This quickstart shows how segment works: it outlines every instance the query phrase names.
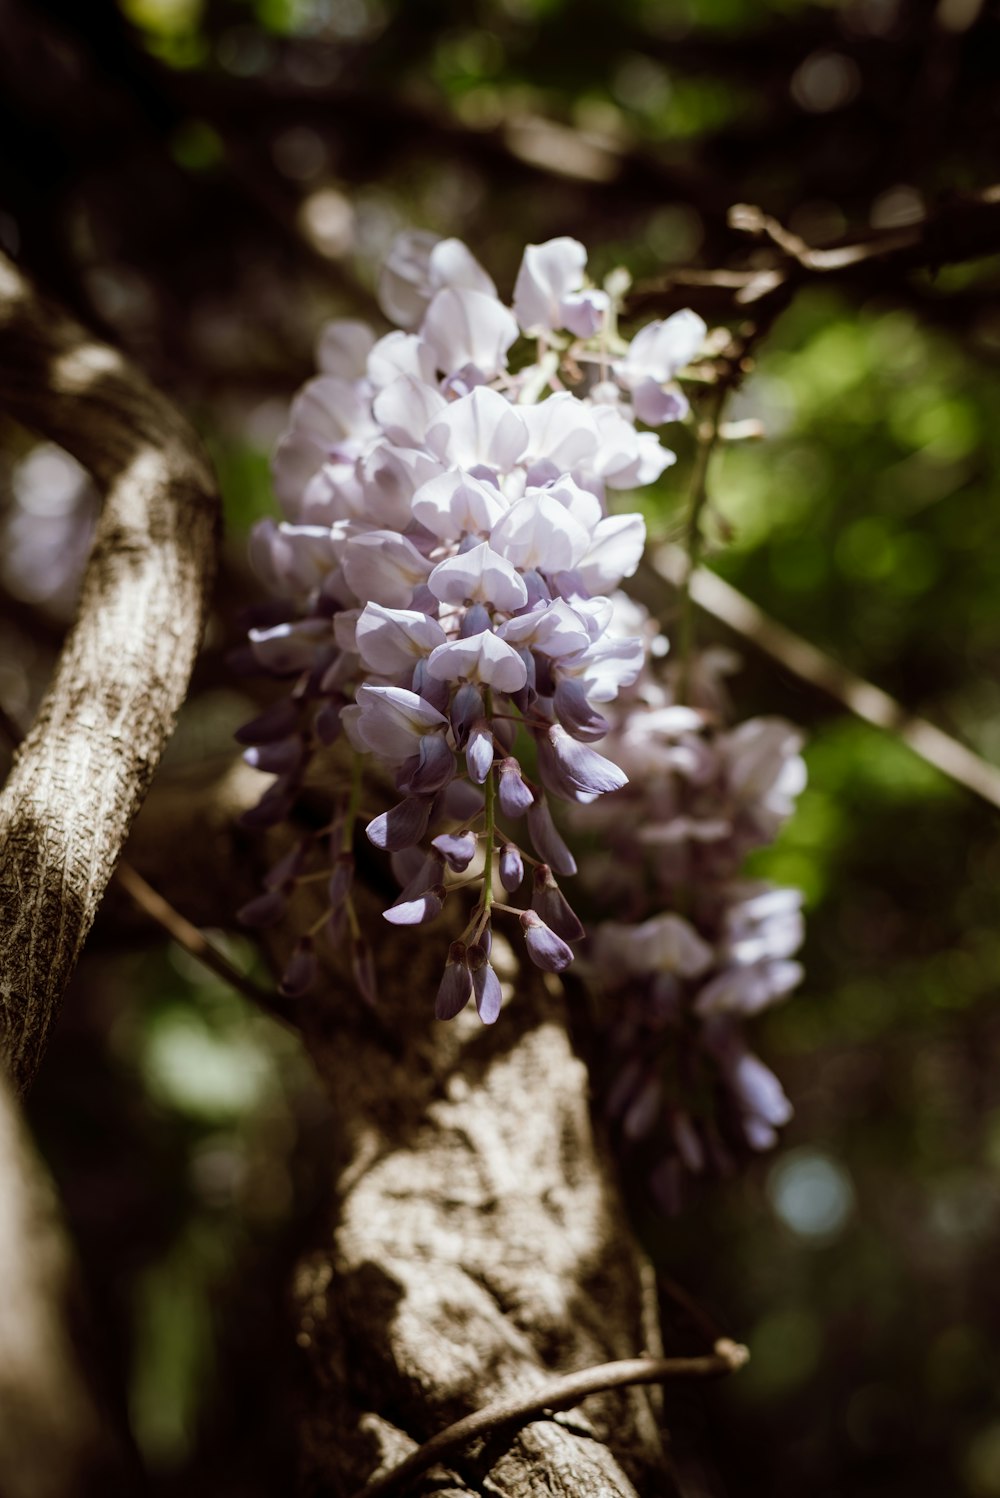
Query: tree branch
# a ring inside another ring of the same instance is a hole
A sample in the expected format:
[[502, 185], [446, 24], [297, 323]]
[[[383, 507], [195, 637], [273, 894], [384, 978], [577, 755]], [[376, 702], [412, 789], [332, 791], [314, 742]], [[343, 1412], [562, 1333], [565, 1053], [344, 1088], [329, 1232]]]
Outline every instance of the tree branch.
[[11, 415], [68, 449], [91, 473], [107, 496], [84, 579], [78, 618], [59, 659], [53, 681], [0, 798], [0, 1024], [1, 1042], [17, 1087], [27, 1087], [38, 1065], [55, 1011], [185, 695], [202, 629], [207, 591], [214, 569], [219, 504], [208, 463], [187, 423], [117, 351], [97, 342], [57, 308], [40, 299], [10, 262], [0, 257], [0, 401]]

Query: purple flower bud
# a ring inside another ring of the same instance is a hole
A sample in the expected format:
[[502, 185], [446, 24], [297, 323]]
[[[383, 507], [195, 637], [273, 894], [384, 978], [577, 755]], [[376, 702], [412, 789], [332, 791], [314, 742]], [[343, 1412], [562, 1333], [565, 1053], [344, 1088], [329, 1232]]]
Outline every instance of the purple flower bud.
[[404, 763], [397, 775], [397, 785], [400, 790], [412, 794], [431, 794], [446, 784], [453, 778], [455, 771], [454, 755], [441, 734], [429, 734], [420, 739], [418, 752]]
[[549, 927], [567, 942], [579, 941], [585, 935], [584, 928], [564, 897], [548, 866], [541, 863], [535, 867], [531, 906]]
[[662, 1096], [662, 1084], [658, 1076], [650, 1075], [645, 1078], [643, 1084], [632, 1100], [622, 1119], [622, 1131], [625, 1138], [636, 1141], [646, 1137], [652, 1129], [659, 1115]]
[[451, 945], [443, 976], [436, 996], [435, 1011], [437, 1019], [447, 1020], [456, 1016], [466, 1005], [473, 994], [473, 981], [467, 957], [466, 943], [455, 941]]
[[408, 900], [399, 899], [383, 912], [383, 918], [390, 923], [396, 925], [419, 925], [434, 919], [441, 912], [446, 892], [443, 885], [438, 885]]
[[339, 853], [333, 862], [328, 887], [328, 896], [331, 908], [336, 909], [343, 905], [350, 891], [354, 876], [355, 864], [353, 855], [349, 853]]
[[527, 813], [528, 829], [536, 852], [558, 874], [568, 876], [578, 872], [575, 861], [556, 829], [544, 797], [540, 794]]
[[486, 630], [492, 629], [492, 620], [488, 611], [482, 602], [474, 603], [467, 609], [460, 628], [460, 637], [466, 638], [479, 634]]
[[603, 794], [619, 789], [628, 783], [628, 778], [621, 769], [596, 751], [576, 742], [560, 725], [553, 725], [543, 734], [537, 734], [539, 774], [547, 790], [561, 798], [586, 804]]
[[287, 905], [287, 896], [283, 889], [269, 891], [256, 897], [241, 908], [236, 915], [242, 925], [253, 928], [263, 928], [276, 924], [284, 915]]
[[389, 851], [396, 851], [415, 845], [421, 841], [427, 829], [431, 802], [422, 797], [410, 796], [396, 806], [373, 819], [366, 828], [367, 836], [374, 846]]
[[428, 702], [442, 714], [446, 714], [450, 693], [450, 683], [431, 677], [428, 671], [426, 658], [421, 658], [414, 668], [411, 683], [411, 690]]
[[476, 848], [476, 838], [470, 830], [462, 833], [452, 834], [442, 834], [432, 839], [432, 847], [437, 849], [443, 856], [449, 867], [458, 874], [465, 871], [475, 854]]
[[465, 746], [474, 722], [483, 718], [485, 712], [484, 701], [480, 690], [474, 684], [468, 683], [459, 687], [455, 694], [451, 707], [450, 718], [457, 747], [462, 750]]
[[308, 848], [307, 841], [301, 840], [269, 870], [264, 879], [265, 887], [270, 890], [280, 889], [294, 882], [302, 867]]
[[279, 990], [286, 998], [297, 998], [308, 992], [315, 982], [318, 972], [318, 964], [311, 940], [307, 936], [299, 942], [293, 952], [279, 984]]
[[236, 731], [235, 738], [240, 744], [267, 744], [286, 738], [297, 730], [300, 721], [298, 702], [288, 696], [274, 703], [256, 717]]
[[259, 830], [275, 826], [286, 819], [290, 813], [294, 802], [294, 786], [284, 777], [273, 783], [264, 793], [257, 805], [242, 814], [240, 818], [240, 825], [251, 830]]
[[341, 716], [342, 702], [330, 700], [322, 704], [314, 717], [314, 726], [317, 736], [323, 745], [332, 745], [341, 734]]
[[248, 748], [243, 752], [243, 759], [250, 767], [265, 773], [285, 775], [298, 771], [304, 758], [305, 746], [300, 735], [262, 745]]
[[523, 881], [524, 875], [523, 861], [520, 852], [513, 844], [506, 843], [501, 847], [499, 862], [499, 873], [502, 886], [509, 893], [516, 891]]
[[373, 1007], [377, 1002], [377, 980], [373, 954], [369, 945], [363, 938], [357, 938], [352, 945], [352, 971], [355, 983], [363, 999]]
[[485, 720], [480, 719], [473, 726], [466, 749], [466, 763], [470, 777], [476, 784], [483, 784], [489, 774], [493, 764], [494, 752], [493, 737]]
[[499, 765], [498, 794], [500, 808], [504, 815], [512, 819], [520, 818], [533, 804], [535, 796], [523, 780], [520, 765], [516, 759], [508, 757], [502, 760]]
[[582, 687], [578, 681], [564, 677], [559, 680], [556, 686], [553, 701], [554, 710], [561, 724], [574, 739], [588, 742], [602, 738], [608, 733], [610, 726], [607, 720], [590, 704]]
[[483, 946], [475, 946], [469, 949], [468, 956], [469, 965], [472, 972], [474, 994], [479, 1017], [484, 1024], [492, 1024], [498, 1018], [502, 1004], [502, 992], [500, 983], [495, 971], [489, 963], [487, 949]]
[[495, 742], [505, 753], [509, 754], [515, 742], [517, 733], [517, 723], [509, 716], [496, 716], [491, 721], [490, 726]]
[[529, 956], [538, 967], [546, 971], [560, 972], [570, 965], [573, 959], [573, 952], [567, 943], [547, 926], [532, 909], [521, 913], [520, 920]]

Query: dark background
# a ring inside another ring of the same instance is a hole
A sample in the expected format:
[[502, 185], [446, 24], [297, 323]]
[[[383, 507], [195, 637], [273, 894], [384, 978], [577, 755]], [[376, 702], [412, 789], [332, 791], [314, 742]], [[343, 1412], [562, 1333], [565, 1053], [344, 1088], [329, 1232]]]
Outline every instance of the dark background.
[[[0, 244], [85, 321], [126, 348], [197, 421], [219, 466], [229, 532], [216, 616], [165, 775], [189, 774], [224, 753], [248, 703], [223, 662], [252, 589], [241, 537], [271, 505], [267, 458], [324, 317], [373, 314], [373, 270], [397, 230], [412, 224], [463, 237], [508, 293], [524, 243], [568, 232], [586, 241], [597, 274], [624, 262], [640, 280], [677, 267], [747, 266], [755, 251], [726, 224], [730, 204], [756, 202], [818, 246], [905, 224], [993, 181], [1000, 137], [1000, 9], [971, 0], [864, 0], [819, 6], [791, 0], [478, 0], [40, 0], [0, 3]], [[782, 1148], [741, 1178], [704, 1188], [677, 1222], [640, 1220], [658, 1265], [752, 1347], [752, 1366], [710, 1400], [675, 1398], [679, 1440], [705, 1460], [691, 1493], [1000, 1496], [1000, 1005], [1000, 820], [994, 811], [744, 643], [739, 711], [783, 713], [808, 728], [810, 785], [780, 842], [755, 868], [808, 893], [807, 983], [754, 1033], [797, 1107]], [[96, 931], [31, 1103], [34, 1124], [65, 1197], [108, 1362], [159, 1493], [255, 1495], [288, 1491], [289, 1435], [276, 1394], [287, 1366], [282, 1294], [295, 1245], [316, 1202], [330, 1121], [292, 1035], [197, 969], [178, 948], [126, 943], [111, 920]], [[1000, 456], [1000, 254], [972, 262], [802, 290], [768, 335], [728, 415], [762, 419], [766, 440], [727, 447], [712, 469], [711, 563], [768, 612], [1000, 764], [1000, 549], [995, 476]], [[63, 630], [95, 500], [68, 462], [11, 427], [0, 429], [0, 704], [23, 725], [29, 721]], [[643, 501], [656, 536], [678, 534], [692, 443], [679, 433], [680, 462]], [[230, 933], [230, 951], [248, 965], [253, 949]], [[667, 594], [646, 599], [672, 624]], [[735, 641], [704, 620], [701, 639]]]

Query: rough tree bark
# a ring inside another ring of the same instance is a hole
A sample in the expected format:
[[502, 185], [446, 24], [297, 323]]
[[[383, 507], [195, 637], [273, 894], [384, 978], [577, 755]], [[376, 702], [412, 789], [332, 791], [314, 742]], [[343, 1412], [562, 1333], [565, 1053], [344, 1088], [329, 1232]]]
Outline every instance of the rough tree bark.
[[0, 1046], [17, 1087], [26, 1088], [37, 1067], [56, 1008], [185, 696], [202, 630], [207, 592], [213, 572], [219, 508], [213, 478], [194, 434], [176, 410], [118, 352], [96, 341], [57, 308], [39, 299], [12, 264], [0, 256], [0, 407], [69, 450], [91, 473], [106, 496], [83, 586], [79, 613], [36, 721], [21, 748], [0, 800]]
[[[380, 970], [380, 1003], [373, 1011], [331, 970], [321, 991], [281, 1010], [299, 1028], [337, 1117], [337, 1143], [330, 1164], [328, 1213], [294, 1275], [294, 1333], [300, 1352], [301, 1491], [346, 1496], [451, 1422], [504, 1396], [530, 1392], [559, 1373], [660, 1350], [655, 1287], [631, 1232], [610, 1164], [592, 1133], [587, 1072], [570, 1044], [562, 986], [519, 964], [500, 936], [493, 947], [507, 993], [497, 1026], [484, 1028], [471, 1007], [447, 1026], [433, 1020], [433, 1001], [449, 938], [439, 928], [402, 934], [387, 927], [373, 898], [365, 915]], [[661, 1433], [662, 1391], [636, 1388], [593, 1398], [571, 1415], [536, 1422], [471, 1448], [447, 1481], [429, 1475], [406, 1491], [536, 1495], [666, 1495], [675, 1490]], [[234, 818], [260, 795], [260, 777], [240, 765], [197, 792], [160, 783], [137, 822], [128, 858], [195, 919], [216, 924], [231, 920], [232, 903], [253, 888], [246, 882], [254, 849]], [[280, 929], [269, 937], [276, 972], [286, 958], [295, 933]], [[186, 850], [197, 826], [200, 852], [198, 889], [191, 892]], [[301, 903], [295, 925], [308, 923], [311, 911]]]
[[201, 634], [205, 596], [213, 569], [217, 506], [214, 483], [192, 433], [179, 415], [117, 352], [96, 342], [56, 308], [39, 300], [13, 266], [0, 256], [0, 404], [8, 413], [68, 448], [89, 469], [107, 496], [83, 586], [80, 610], [39, 715], [19, 753], [0, 799], [0, 1107], [0, 1349], [0, 1491], [12, 1498], [53, 1498], [134, 1489], [134, 1472], [127, 1480], [70, 1326], [70, 1256], [47, 1177], [35, 1157], [11, 1087], [25, 1088], [36, 1070], [59, 1001], [184, 696]]

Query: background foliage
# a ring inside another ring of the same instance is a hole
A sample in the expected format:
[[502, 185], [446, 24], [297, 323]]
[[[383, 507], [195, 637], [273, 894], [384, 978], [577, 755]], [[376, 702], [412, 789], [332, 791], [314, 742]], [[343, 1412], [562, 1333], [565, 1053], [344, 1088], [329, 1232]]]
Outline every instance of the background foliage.
[[[0, 125], [19, 146], [0, 163], [0, 241], [89, 322], [124, 344], [198, 418], [220, 469], [230, 529], [217, 615], [167, 775], [224, 754], [248, 703], [223, 663], [250, 590], [241, 537], [270, 504], [267, 455], [324, 316], [371, 311], [372, 268], [398, 228], [413, 224], [464, 237], [506, 290], [525, 242], [570, 232], [588, 243], [597, 272], [625, 262], [640, 279], [674, 265], [717, 266], [749, 253], [725, 225], [731, 203], [757, 201], [815, 244], [907, 221], [960, 189], [989, 184], [999, 111], [1000, 13], [976, 0], [672, 0], [479, 0], [91, 0], [5, 0]], [[1000, 1246], [1000, 829], [996, 813], [746, 645], [736, 695], [741, 713], [780, 712], [808, 726], [810, 787], [760, 872], [804, 887], [810, 904], [805, 988], [757, 1031], [798, 1110], [782, 1149], [743, 1178], [704, 1190], [679, 1221], [642, 1223], [659, 1266], [752, 1346], [752, 1367], [719, 1393], [676, 1395], [673, 1421], [693, 1492], [1000, 1496], [1000, 1304], [994, 1267]], [[150, 944], [114, 902], [79, 974], [31, 1112], [68, 1206], [113, 1375], [125, 1369], [135, 1435], [164, 1492], [282, 1492], [287, 1441], [279, 1395], [285, 1364], [281, 1286], [318, 1191], [331, 1122], [292, 1035], [169, 950]], [[995, 478], [1000, 462], [998, 260], [800, 296], [772, 330], [729, 416], [763, 420], [766, 440], [726, 448], [712, 468], [711, 564], [779, 619], [1000, 764], [1000, 575]], [[72, 573], [94, 504], [79, 476], [6, 430], [1, 461], [0, 703], [28, 722], [65, 623]], [[691, 442], [680, 434], [681, 463], [663, 477], [647, 512], [658, 535], [679, 534]], [[676, 1308], [667, 1329], [679, 1348], [695, 1335]], [[667, 590], [648, 601], [671, 628]], [[702, 638], [734, 642], [705, 620]]]

